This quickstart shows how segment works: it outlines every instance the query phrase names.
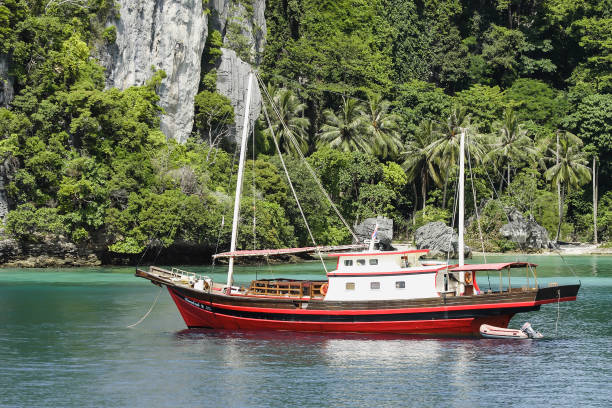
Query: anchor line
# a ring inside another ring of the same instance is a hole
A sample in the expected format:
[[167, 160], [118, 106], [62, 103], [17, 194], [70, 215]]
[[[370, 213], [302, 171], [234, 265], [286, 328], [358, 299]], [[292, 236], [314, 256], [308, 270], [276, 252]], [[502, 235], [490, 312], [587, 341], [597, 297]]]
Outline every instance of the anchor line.
[[146, 319], [146, 317], [150, 314], [157, 302], [162, 291], [163, 287], [161, 286], [160, 285], [160, 289], [153, 303], [149, 309], [146, 313], [140, 320], [135, 323], [131, 325], [128, 325], [127, 328], [132, 328], [136, 326]]

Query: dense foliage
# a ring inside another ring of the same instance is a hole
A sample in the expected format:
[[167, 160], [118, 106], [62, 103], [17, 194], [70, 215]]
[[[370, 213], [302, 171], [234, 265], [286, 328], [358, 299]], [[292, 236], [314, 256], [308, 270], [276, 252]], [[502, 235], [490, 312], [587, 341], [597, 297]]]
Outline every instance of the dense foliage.
[[[301, 156], [311, 165], [349, 224], [377, 215], [392, 217], [399, 236], [408, 238], [417, 227], [433, 219], [452, 223], [457, 175], [458, 134], [466, 129], [469, 139], [467, 214], [478, 204], [489, 250], [514, 249], [497, 233], [505, 217], [504, 206], [513, 206], [546, 227], [553, 238], [588, 241], [612, 239], [612, 15], [609, 1], [439, 0], [268, 0], [266, 6], [268, 33], [261, 71], [279, 114], [268, 104], [271, 128], [262, 115], [256, 130], [256, 147], [250, 150], [246, 170], [239, 246], [245, 248], [311, 244], [275, 150], [278, 143], [317, 243], [336, 244], [350, 241], [350, 236], [310, 176]], [[0, 58], [8, 59], [16, 94], [10, 105], [0, 109], [0, 151], [10, 208], [5, 220], [6, 233], [28, 242], [52, 235], [122, 253], [140, 253], [149, 244], [166, 246], [187, 242], [214, 249], [227, 247], [236, 169], [235, 147], [228, 142], [235, 114], [229, 100], [216, 92], [216, 71], [224, 36], [211, 30], [203, 55], [201, 84], [194, 102], [196, 114], [192, 138], [183, 146], [167, 140], [159, 129], [160, 109], [156, 90], [166, 74], [152, 68], [148, 84], [123, 90], [105, 89], [104, 72], [95, 59], [104, 44], [115, 42], [116, 30], [109, 23], [118, 11], [112, 0], [70, 1], [0, 0]], [[598, 223], [594, 230], [592, 171], [598, 176]]]

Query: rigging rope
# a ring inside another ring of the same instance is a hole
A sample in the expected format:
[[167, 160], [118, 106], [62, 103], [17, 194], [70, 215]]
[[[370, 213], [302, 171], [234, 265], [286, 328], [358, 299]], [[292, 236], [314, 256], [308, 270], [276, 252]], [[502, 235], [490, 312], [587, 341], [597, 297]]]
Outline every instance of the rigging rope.
[[[484, 241], [481, 227], [479, 214], [477, 202], [477, 198], [475, 190], [473, 173], [471, 163], [471, 157], [469, 145], [469, 135], [468, 138], [468, 143], [466, 143], [467, 147], [468, 164], [472, 189], [474, 205], [475, 212], [481, 245], [482, 250], [482, 254], [485, 263], [487, 263], [484, 245]], [[487, 275], [489, 290], [491, 290], [491, 286], [489, 272], [490, 271], [486, 270]]]
[[[220, 236], [221, 236], [225, 221], [225, 216], [229, 208], [226, 206], [222, 215], [222, 219], [220, 225], [215, 249], [215, 253], [218, 253], [218, 251], [220, 240]], [[232, 160], [232, 163], [230, 167], [230, 177], [229, 175], [226, 191], [229, 191], [231, 186], [231, 181], [233, 176], [236, 159], [238, 148], [236, 146]], [[211, 275], [213, 273], [215, 266], [216, 257], [213, 257], [211, 266], [210, 271]]]
[[[458, 196], [459, 192], [457, 187], [458, 187], [458, 176], [455, 181], [454, 190], [453, 205], [453, 209], [451, 223], [451, 229], [453, 229], [455, 224], [457, 208]], [[449, 240], [449, 244], [448, 248], [446, 262], [449, 266], [451, 248], [452, 246], [453, 232], [451, 232]], [[459, 168], [457, 168], [457, 174], [459, 174]], [[458, 249], [458, 251], [464, 249]]]
[[277, 141], [270, 121], [265, 103], [262, 104], [267, 122], [272, 133], [272, 137], [284, 171], [289, 185], [304, 222], [310, 237], [316, 249], [316, 252], [321, 262], [326, 273], [328, 272], [326, 266], [311, 230], [307, 221], [290, 177], [283, 158]]
[[280, 121], [296, 151], [308, 170], [314, 180], [344, 225], [351, 234], [355, 242], [359, 244], [359, 239], [353, 231], [329, 196], [315, 172], [305, 158], [297, 141], [293, 135], [293, 132], [289, 129], [277, 108], [264, 83], [259, 74], [255, 73], [256, 76], [260, 85], [269, 101], [272, 108]]

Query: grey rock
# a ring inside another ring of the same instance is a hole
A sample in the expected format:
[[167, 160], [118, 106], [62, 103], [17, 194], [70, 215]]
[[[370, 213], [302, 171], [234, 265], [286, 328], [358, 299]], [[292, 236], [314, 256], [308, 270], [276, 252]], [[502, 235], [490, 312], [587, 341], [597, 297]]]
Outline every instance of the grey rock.
[[12, 78], [8, 75], [9, 65], [8, 56], [4, 54], [0, 54], [0, 107], [8, 107], [14, 96], [14, 91]]
[[165, 111], [161, 121], [161, 128], [167, 137], [184, 142], [192, 131], [194, 111], [193, 101], [198, 89], [200, 79], [201, 57], [208, 32], [207, 25], [207, 14], [203, 12], [201, 0], [119, 0], [121, 17], [114, 23], [117, 29], [116, 44], [116, 54], [102, 60], [106, 65], [108, 76], [107, 85], [121, 89], [144, 84], [152, 75], [151, 67], [164, 70], [167, 75], [159, 88], [160, 104]]
[[[431, 258], [446, 259], [447, 257], [457, 259], [459, 254], [458, 235], [451, 227], [447, 226], [442, 222], [431, 222], [424, 225], [417, 229], [415, 233], [415, 241], [417, 249], [428, 249], [430, 250], [426, 257]], [[467, 258], [471, 257], [471, 248], [464, 244], [464, 256]]]
[[14, 239], [2, 239], [0, 242], [0, 263], [4, 263], [19, 256], [21, 254], [21, 250], [18, 242]]
[[[229, 98], [235, 113], [235, 122], [230, 132], [233, 136], [232, 141], [240, 143], [242, 134], [245, 108], [245, 99], [248, 82], [249, 73], [252, 69], [250, 65], [239, 58], [233, 50], [222, 48], [221, 62], [217, 70], [217, 91], [221, 94]], [[261, 112], [261, 94], [257, 84], [257, 80], [254, 76], [253, 81], [253, 91], [251, 99], [250, 115], [249, 122], [250, 129], [252, 129], [255, 121], [259, 116]]]
[[377, 245], [380, 250], [389, 250], [393, 249], [391, 244], [393, 236], [393, 220], [389, 218], [379, 216], [374, 218], [368, 218], [363, 221], [354, 228], [355, 235], [358, 237], [359, 243], [363, 243], [365, 239], [370, 239], [376, 225], [378, 222], [378, 231], [376, 239], [380, 240]]
[[34, 242], [19, 242], [14, 239], [6, 239], [0, 240], [0, 263], [5, 266], [31, 268], [38, 267], [67, 266], [94, 266], [102, 264], [98, 257], [91, 249], [84, 247], [80, 247], [69, 241], [63, 236], [48, 236]]
[[517, 243], [521, 249], [530, 249], [534, 250], [545, 249], [552, 249], [556, 248], [556, 244], [549, 239], [548, 232], [545, 228], [541, 226], [530, 216], [527, 220], [515, 207], [505, 208], [509, 222], [501, 227], [499, 231], [501, 236], [512, 241]]
[[250, 47], [250, 57], [245, 61], [259, 66], [265, 44], [266, 22], [264, 13], [265, 11], [265, 0], [253, 0], [250, 2], [252, 9], [247, 9], [243, 3], [230, 0], [212, 0], [209, 2], [211, 9], [210, 23], [209, 28], [212, 30], [216, 30], [223, 34], [224, 43], [227, 48], [231, 48], [231, 40], [228, 36], [228, 23], [237, 22], [240, 27], [240, 34]]
[[[167, 75], [159, 88], [160, 104], [165, 111], [161, 119], [161, 129], [167, 137], [184, 143], [192, 132], [194, 113], [194, 99], [200, 83], [202, 54], [209, 31], [209, 13], [203, 10], [201, 0], [120, 0], [120, 19], [108, 23], [115, 25], [117, 32], [116, 43], [105, 47], [101, 51], [100, 60], [107, 73], [107, 86], [121, 89], [144, 84], [152, 75], [151, 67], [164, 70]], [[266, 30], [264, 14], [266, 0], [253, 0], [251, 11], [231, 0], [213, 0], [209, 2], [211, 25], [224, 34], [228, 21], [234, 19], [239, 22], [244, 36], [251, 46], [254, 62], [258, 61], [265, 42], [264, 35]], [[225, 57], [223, 69], [231, 80], [244, 77], [244, 62], [237, 58]], [[223, 84], [219, 92], [226, 90], [236, 111], [236, 123], [242, 115], [238, 109], [244, 98], [234, 96], [237, 85]], [[227, 64], [236, 64], [232, 68]]]

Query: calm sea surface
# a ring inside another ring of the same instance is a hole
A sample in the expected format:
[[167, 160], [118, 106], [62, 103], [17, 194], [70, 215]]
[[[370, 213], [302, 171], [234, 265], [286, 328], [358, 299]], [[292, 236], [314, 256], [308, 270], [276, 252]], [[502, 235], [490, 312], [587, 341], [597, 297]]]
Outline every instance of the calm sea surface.
[[[172, 406], [209, 407], [378, 407], [425, 406], [464, 407], [533, 406], [612, 407], [612, 256], [565, 256], [570, 269], [559, 256], [531, 256], [527, 259], [538, 264], [541, 284], [583, 282], [578, 301], [544, 306], [540, 312], [516, 315], [509, 326], [517, 328], [527, 320], [547, 337], [539, 341], [516, 341], [473, 339], [446, 339], [377, 335], [332, 335], [273, 332], [264, 333], [187, 330], [167, 292], [163, 291], [156, 306], [145, 321], [131, 330], [125, 327], [139, 320], [151, 306], [160, 289], [146, 281], [133, 277], [133, 268], [48, 269], [42, 270], [0, 269], [0, 407], [168, 407]], [[316, 278], [323, 276], [320, 263], [293, 265], [238, 268], [236, 280], [243, 284], [256, 277]], [[184, 269], [207, 273], [217, 280], [224, 279], [224, 268], [196, 267]], [[487, 276], [477, 278], [481, 287], [488, 288]], [[511, 257], [488, 257], [488, 261], [515, 260]], [[490, 276], [492, 286], [498, 285], [498, 277]], [[554, 329], [559, 312], [558, 331]]]

